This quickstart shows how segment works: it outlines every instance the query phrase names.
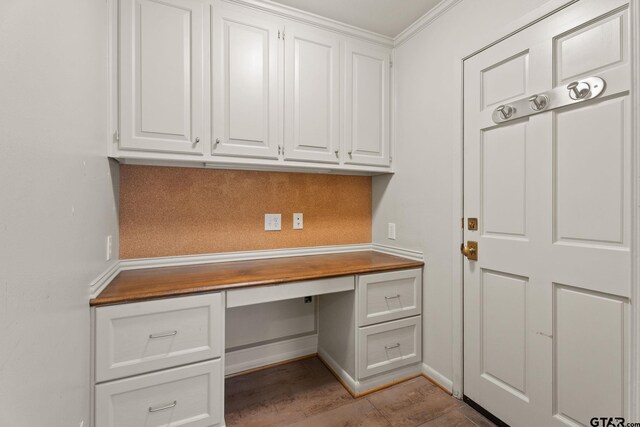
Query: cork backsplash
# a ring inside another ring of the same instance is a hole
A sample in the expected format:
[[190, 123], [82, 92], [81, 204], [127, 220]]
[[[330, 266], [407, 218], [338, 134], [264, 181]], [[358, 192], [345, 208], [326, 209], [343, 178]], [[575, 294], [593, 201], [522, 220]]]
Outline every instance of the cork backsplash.
[[[371, 243], [371, 177], [293, 173], [220, 170], [120, 165], [120, 259], [126, 259], [253, 250], [364, 243]], [[282, 213], [282, 231], [264, 231], [264, 213]], [[292, 230], [292, 215], [296, 211], [304, 214], [304, 230]]]

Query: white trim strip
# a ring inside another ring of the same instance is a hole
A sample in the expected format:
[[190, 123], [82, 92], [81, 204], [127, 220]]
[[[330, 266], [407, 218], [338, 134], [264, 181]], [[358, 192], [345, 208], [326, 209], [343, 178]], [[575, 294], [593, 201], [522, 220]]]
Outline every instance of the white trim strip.
[[328, 18], [315, 14], [292, 7], [266, 0], [221, 0], [229, 3], [236, 4], [276, 15], [286, 19], [295, 21], [327, 30], [344, 34], [348, 36], [379, 44], [388, 47], [393, 47], [394, 43], [394, 38]]
[[355, 245], [342, 245], [299, 248], [250, 251], [230, 252], [199, 255], [176, 256], [120, 260], [121, 270], [189, 265], [209, 263], [238, 261], [260, 259], [315, 255], [364, 251], [372, 250], [372, 244], [359, 244]]
[[391, 255], [394, 255], [402, 257], [411, 259], [417, 261], [424, 261], [424, 257], [423, 252], [420, 251], [401, 248], [386, 245], [375, 243], [373, 243], [371, 250]]
[[450, 392], [452, 392], [453, 388], [453, 382], [442, 374], [431, 367], [424, 363], [422, 365], [422, 370], [423, 374]]
[[632, 115], [632, 149], [634, 154], [633, 165], [633, 207], [634, 205], [632, 228], [632, 275], [631, 298], [631, 342], [630, 359], [631, 363], [630, 388], [630, 419], [635, 420], [640, 419], [640, 309], [639, 305], [640, 293], [640, 208], [640, 149], [640, 21], [640, 1], [630, 2], [631, 43], [632, 59], [631, 87]]
[[428, 26], [462, 0], [443, 0], [414, 22], [395, 37], [394, 42], [395, 42], [394, 47], [398, 47], [416, 35], [422, 30]]
[[263, 345], [259, 345], [243, 349], [227, 352], [225, 356], [225, 375], [230, 375], [288, 360], [310, 355], [317, 353], [318, 343], [318, 334], [306, 336], [291, 339], [287, 339]]
[[89, 284], [90, 290], [90, 298], [95, 298], [116, 276], [120, 271], [120, 261], [116, 261], [97, 277]]

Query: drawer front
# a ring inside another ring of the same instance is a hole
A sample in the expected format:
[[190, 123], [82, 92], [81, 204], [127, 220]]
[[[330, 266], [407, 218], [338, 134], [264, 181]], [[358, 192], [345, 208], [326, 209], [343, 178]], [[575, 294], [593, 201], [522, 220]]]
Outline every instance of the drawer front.
[[227, 308], [231, 308], [251, 305], [275, 301], [298, 298], [309, 296], [348, 291], [352, 291], [355, 287], [355, 279], [353, 275], [341, 277], [307, 281], [303, 281], [267, 286], [259, 286], [226, 291], [227, 297]]
[[411, 269], [359, 276], [358, 281], [359, 325], [363, 326], [413, 316], [421, 314], [422, 274], [422, 269]]
[[174, 426], [205, 427], [221, 425], [223, 418], [223, 387], [222, 365], [220, 359], [205, 362], [97, 385], [95, 412], [96, 427], [139, 427]]
[[221, 293], [210, 294], [102, 307], [96, 309], [95, 351], [96, 357], [96, 382], [100, 382], [204, 360], [219, 357], [223, 347], [223, 297]]
[[364, 378], [421, 361], [421, 316], [415, 317], [359, 328], [359, 352], [358, 375], [360, 379]]

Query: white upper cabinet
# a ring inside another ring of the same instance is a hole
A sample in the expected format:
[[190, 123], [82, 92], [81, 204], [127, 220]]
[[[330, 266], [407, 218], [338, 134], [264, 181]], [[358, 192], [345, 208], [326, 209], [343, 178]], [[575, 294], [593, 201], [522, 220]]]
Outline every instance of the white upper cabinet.
[[390, 49], [360, 42], [354, 40], [346, 43], [344, 63], [345, 81], [344, 85], [345, 115], [345, 146], [347, 150], [345, 163], [376, 166], [388, 166], [390, 162], [390, 139], [389, 118], [390, 96]]
[[285, 160], [295, 160], [340, 163], [340, 40], [337, 34], [299, 25], [287, 24], [284, 38], [285, 52], [285, 112], [284, 116]]
[[205, 140], [205, 105], [209, 98], [205, 89], [205, 77], [208, 73], [209, 54], [208, 31], [210, 26], [206, 3], [198, 0], [173, 0], [169, 2], [149, 0], [121, 0], [120, 5], [120, 110], [119, 115], [120, 127], [119, 148], [123, 150], [151, 151], [203, 155]]
[[236, 3], [230, 0], [109, 0], [111, 7], [111, 133], [108, 154], [125, 163], [161, 164], [179, 163], [185, 166], [255, 169], [326, 171], [372, 174], [390, 172], [390, 60], [392, 40], [269, 2]]
[[212, 64], [213, 94], [213, 136], [212, 155], [236, 156], [277, 159], [279, 154], [278, 137], [279, 109], [278, 105], [279, 63], [279, 30], [276, 20], [258, 17], [248, 11], [240, 11], [222, 6], [214, 7], [212, 42], [213, 59]]

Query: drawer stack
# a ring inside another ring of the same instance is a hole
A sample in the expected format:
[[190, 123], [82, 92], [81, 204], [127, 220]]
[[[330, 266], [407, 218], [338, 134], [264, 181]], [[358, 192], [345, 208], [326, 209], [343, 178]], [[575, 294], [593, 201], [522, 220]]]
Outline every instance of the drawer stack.
[[421, 332], [422, 268], [357, 275], [355, 292], [343, 292], [321, 296], [319, 306], [318, 354], [354, 395], [361, 395], [375, 389], [416, 375], [421, 372], [421, 353], [422, 345]]
[[202, 295], [100, 307], [95, 308], [95, 345], [94, 349], [95, 395], [95, 427], [125, 427], [178, 425], [194, 427], [223, 425], [223, 400], [224, 298], [222, 292]]
[[358, 276], [357, 293], [358, 333], [358, 379], [362, 379], [421, 361], [421, 309], [422, 273], [421, 268]]

